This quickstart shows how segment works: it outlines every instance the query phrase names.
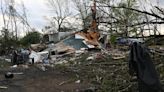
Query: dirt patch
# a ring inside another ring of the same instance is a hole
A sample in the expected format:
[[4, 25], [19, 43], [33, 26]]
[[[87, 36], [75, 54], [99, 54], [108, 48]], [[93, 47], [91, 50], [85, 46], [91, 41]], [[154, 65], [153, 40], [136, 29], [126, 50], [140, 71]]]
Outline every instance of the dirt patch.
[[[8, 87], [7, 89], [0, 89], [0, 92], [48, 92], [76, 92], [76, 91], [85, 89], [89, 87], [89, 84], [85, 81], [79, 83], [75, 83], [76, 79], [75, 74], [74, 74], [70, 72], [62, 72], [54, 69], [50, 69], [44, 72], [35, 67], [31, 67], [30, 69], [20, 70], [19, 69], [13, 70], [1, 70], [0, 77], [1, 80], [0, 85]], [[17, 71], [25, 73], [22, 75], [16, 75], [13, 79], [7, 80], [5, 80], [4, 75], [4, 74], [6, 71], [19, 72]]]

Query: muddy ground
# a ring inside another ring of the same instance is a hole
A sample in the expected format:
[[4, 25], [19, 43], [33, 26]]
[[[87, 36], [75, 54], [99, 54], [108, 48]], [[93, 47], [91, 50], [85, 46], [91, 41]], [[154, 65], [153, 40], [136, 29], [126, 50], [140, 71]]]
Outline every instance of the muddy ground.
[[[6, 69], [0, 70], [0, 86], [5, 86], [9, 88], [5, 89], [0, 89], [0, 92], [75, 92], [81, 90], [86, 89], [91, 86], [86, 82], [88, 81], [84, 81], [80, 83], [75, 83], [76, 79], [75, 80], [76, 75], [70, 72], [63, 72], [59, 70], [59, 71], [48, 67], [46, 71], [43, 71], [38, 68], [34, 66], [32, 66], [28, 69]], [[9, 71], [12, 72], [22, 72], [25, 74], [21, 75], [15, 75], [13, 79], [6, 79], [4, 76], [5, 73]]]

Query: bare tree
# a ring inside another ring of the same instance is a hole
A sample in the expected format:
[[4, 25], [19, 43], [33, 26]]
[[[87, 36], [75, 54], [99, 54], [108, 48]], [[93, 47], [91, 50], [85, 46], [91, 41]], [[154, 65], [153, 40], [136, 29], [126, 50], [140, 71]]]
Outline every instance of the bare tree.
[[[23, 30], [25, 30], [25, 27], [27, 31], [31, 30], [31, 28], [27, 20], [26, 9], [23, 1], [21, 2], [21, 6], [17, 6], [17, 3], [16, 5], [15, 0], [1, 0], [1, 4], [0, 8], [1, 6], [1, 11], [3, 19], [4, 28], [11, 32], [13, 37], [15, 37], [17, 39], [19, 35], [18, 36], [18, 31], [19, 31], [21, 30], [17, 28], [19, 27], [23, 27]], [[18, 9], [18, 8], [22, 10], [19, 10], [19, 13], [17, 9]]]
[[[17, 35], [17, 19], [16, 15], [15, 2], [14, 0], [1, 0], [1, 10], [3, 17], [4, 27], [6, 31], [10, 31], [8, 30], [11, 29], [11, 33], [15, 33], [16, 40], [18, 36]], [[14, 36], [14, 34], [11, 35]]]
[[91, 17], [90, 7], [88, 7], [90, 0], [72, 0], [75, 6], [75, 8], [79, 14], [80, 19], [81, 19], [83, 24], [82, 25], [83, 28], [86, 28], [90, 25]]
[[[102, 19], [105, 19], [105, 22], [104, 20], [100, 20], [100, 23], [103, 23], [107, 25], [111, 25], [111, 24], [116, 27], [116, 26], [119, 27], [121, 23], [121, 25], [125, 25], [125, 28], [123, 28], [127, 30], [122, 33], [128, 36], [128, 32], [132, 32], [134, 33], [136, 31], [140, 31], [140, 29], [144, 30], [141, 32], [144, 32], [146, 27], [147, 28], [151, 30], [153, 29], [149, 28], [155, 26], [158, 24], [164, 24], [164, 9], [162, 7], [158, 6], [149, 5], [152, 7], [150, 8], [149, 6], [149, 10], [147, 9], [143, 9], [142, 10], [140, 5], [139, 7], [141, 8], [136, 7], [129, 7], [128, 4], [129, 6], [128, 2], [123, 5], [118, 5], [116, 4], [120, 2], [109, 4], [111, 0], [107, 0], [107, 2], [103, 0], [97, 0], [98, 3], [104, 3], [97, 6], [99, 10], [101, 10], [102, 13], [103, 11], [105, 16], [102, 16]], [[132, 6], [134, 6], [138, 4], [141, 5], [138, 1], [134, 0], [126, 0], [130, 2], [134, 1], [137, 2], [137, 3]], [[154, 27], [154, 33], [158, 32], [160, 35], [159, 29], [158, 31], [156, 27]], [[119, 12], [113, 11], [109, 11], [109, 9], [116, 10]], [[125, 20], [131, 20], [129, 21], [123, 21]], [[112, 20], [114, 21], [110, 21], [110, 19]], [[114, 14], [116, 15], [113, 16], [113, 14]], [[141, 4], [143, 2], [142, 0]], [[124, 13], [121, 12], [125, 11], [124, 12]], [[145, 28], [143, 27], [144, 25], [145, 27]], [[130, 29], [136, 29], [132, 30]], [[137, 32], [135, 33], [139, 34]], [[102, 1], [104, 2], [99, 2]], [[148, 6], [143, 6], [146, 7]], [[122, 28], [121, 30], [123, 30]], [[128, 5], [125, 5], [126, 4]], [[111, 15], [112, 14], [112, 17]], [[116, 16], [117, 15], [119, 16]]]
[[56, 24], [52, 26], [55, 26], [57, 27], [57, 31], [61, 31], [62, 26], [67, 17], [68, 17], [73, 13], [71, 13], [69, 4], [68, 0], [48, 0], [48, 4], [52, 10], [52, 11], [54, 14], [52, 22], [55, 22], [52, 24]]
[[[22, 14], [23, 21], [21, 21], [23, 25], [23, 31], [27, 31], [27, 33], [29, 33], [29, 26], [28, 26], [29, 25], [27, 21], [27, 13], [26, 13], [26, 8], [23, 1], [21, 1], [22, 11], [24, 13]], [[27, 24], [28, 24], [28, 25]]]
[[4, 1], [5, 0], [1, 0], [0, 4], [1, 2], [0, 6], [1, 10], [1, 12], [3, 19], [3, 27], [6, 29], [8, 29], [7, 26], [6, 20], [7, 22], [6, 17], [7, 16], [6, 13], [7, 9], [6, 4]]

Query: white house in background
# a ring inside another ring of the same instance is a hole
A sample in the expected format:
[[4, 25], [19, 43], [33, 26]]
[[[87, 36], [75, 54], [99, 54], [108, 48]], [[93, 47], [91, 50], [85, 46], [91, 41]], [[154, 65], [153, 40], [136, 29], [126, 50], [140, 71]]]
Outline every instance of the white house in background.
[[48, 34], [49, 42], [54, 42], [54, 43], [58, 42], [63, 39], [72, 34], [74, 32], [58, 32], [56, 33]]
[[63, 32], [59, 32], [55, 29], [57, 28], [51, 27], [47, 28], [46, 30], [46, 28], [42, 30], [46, 33], [43, 34], [48, 35], [48, 41], [50, 42], [54, 42], [54, 43], [58, 42], [63, 39], [72, 34], [73, 33], [75, 33], [73, 31]]
[[[56, 28], [54, 24], [53, 26], [51, 25], [50, 25], [43, 29], [44, 34], [48, 35], [49, 41], [50, 42], [55, 42], [55, 43], [59, 41], [68, 36], [76, 31], [78, 31], [82, 29], [82, 25], [81, 27], [82, 23], [82, 20], [79, 19], [75, 17], [67, 17], [64, 21], [62, 25], [62, 27], [70, 28], [74, 28], [72, 30], [74, 31], [68, 30], [68, 32], [66, 31], [62, 32], [58, 32], [57, 30], [57, 26]], [[48, 16], [46, 17], [50, 22], [53, 18], [53, 16]]]

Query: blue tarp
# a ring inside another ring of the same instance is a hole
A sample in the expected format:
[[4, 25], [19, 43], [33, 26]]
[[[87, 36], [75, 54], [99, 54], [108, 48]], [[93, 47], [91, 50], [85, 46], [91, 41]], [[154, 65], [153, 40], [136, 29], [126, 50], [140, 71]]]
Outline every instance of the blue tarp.
[[71, 46], [72, 47], [76, 49], [76, 50], [80, 50], [82, 48], [88, 48], [88, 46], [83, 43], [83, 39], [75, 39], [75, 36], [72, 36], [68, 38], [63, 41], [65, 45]]

